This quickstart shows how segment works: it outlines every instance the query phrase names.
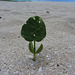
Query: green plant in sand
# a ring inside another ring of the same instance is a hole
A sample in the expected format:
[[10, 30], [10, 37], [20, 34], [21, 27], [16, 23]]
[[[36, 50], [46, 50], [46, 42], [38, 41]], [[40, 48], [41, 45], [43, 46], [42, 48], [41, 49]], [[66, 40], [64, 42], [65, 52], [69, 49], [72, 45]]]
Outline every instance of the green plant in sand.
[[[32, 16], [34, 17], [30, 17], [26, 22], [27, 23], [23, 25], [21, 31], [21, 35], [25, 40], [29, 41], [29, 49], [32, 54], [33, 52], [33, 59], [35, 62], [36, 58], [36, 54], [40, 53], [41, 52], [43, 48], [43, 44], [41, 44], [39, 48], [36, 50], [36, 42], [40, 42], [42, 39], [43, 41], [43, 39], [46, 35], [46, 29], [45, 24], [41, 17], [37, 16]], [[33, 43], [32, 44], [32, 42], [33, 42]]]

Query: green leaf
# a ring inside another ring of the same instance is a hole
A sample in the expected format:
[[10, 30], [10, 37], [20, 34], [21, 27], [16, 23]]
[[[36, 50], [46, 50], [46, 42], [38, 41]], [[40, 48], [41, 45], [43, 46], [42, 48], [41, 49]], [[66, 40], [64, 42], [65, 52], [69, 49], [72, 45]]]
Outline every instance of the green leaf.
[[32, 42], [30, 42], [29, 45], [29, 49], [31, 53], [34, 53], [34, 50]]
[[36, 54], [40, 53], [43, 49], [43, 46], [42, 43], [36, 52]]
[[26, 22], [27, 23], [23, 25], [21, 31], [21, 36], [26, 40], [30, 42], [35, 40], [36, 41], [38, 42], [42, 40], [46, 35], [46, 29], [44, 21], [42, 20], [43, 19], [38, 16], [32, 16], [34, 17], [30, 17]]

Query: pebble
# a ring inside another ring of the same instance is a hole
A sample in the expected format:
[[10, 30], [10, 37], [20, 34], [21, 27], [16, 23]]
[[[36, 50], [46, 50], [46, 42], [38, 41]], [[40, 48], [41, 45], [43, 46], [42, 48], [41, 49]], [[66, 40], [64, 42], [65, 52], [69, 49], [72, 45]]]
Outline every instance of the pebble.
[[69, 68], [73, 67], [71, 66], [73, 65], [68, 65]]
[[48, 55], [46, 56], [49, 61], [50, 59], [52, 58]]
[[23, 47], [22, 49], [24, 49]]
[[30, 65], [33, 66], [33, 64]]
[[49, 14], [49, 11], [47, 11], [45, 12]]
[[54, 55], [55, 54], [58, 52], [54, 51]]
[[19, 71], [17, 71], [13, 73], [15, 74], [13, 75], [19, 75]]
[[47, 55], [46, 57], [48, 58], [50, 56]]
[[59, 49], [54, 49], [57, 50]]
[[31, 55], [27, 55], [29, 56], [27, 57], [32, 59], [34, 57]]
[[6, 72], [6, 75], [9, 75], [9, 68]]
[[1, 68], [0, 70], [1, 72]]
[[4, 64], [4, 67], [6, 67], [6, 64]]
[[9, 67], [9, 69], [13, 68], [15, 66], [11, 64]]
[[40, 73], [42, 71], [42, 67], [40, 67], [39, 70]]
[[22, 64], [21, 60], [20, 62], [19, 60], [18, 65]]
[[47, 58], [49, 60], [52, 58]]
[[2, 38], [5, 39], [5, 37]]
[[39, 54], [36, 55], [39, 56]]
[[54, 63], [50, 63], [50, 67], [54, 66]]
[[59, 66], [58, 62], [57, 65], [58, 66]]
[[0, 19], [2, 18], [1, 16]]

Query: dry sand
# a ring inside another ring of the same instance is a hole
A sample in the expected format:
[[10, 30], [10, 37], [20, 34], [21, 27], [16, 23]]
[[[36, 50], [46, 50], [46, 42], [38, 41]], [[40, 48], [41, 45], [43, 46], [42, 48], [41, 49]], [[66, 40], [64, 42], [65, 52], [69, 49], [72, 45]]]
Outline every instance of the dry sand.
[[[57, 2], [8, 2], [0, 1], [0, 75], [75, 75], [75, 3], [71, 3]], [[23, 39], [20, 34], [20, 31], [22, 26], [28, 18], [36, 15], [41, 16], [46, 24], [47, 34], [45, 39], [39, 43], [37, 43], [37, 47], [42, 43], [44, 46], [44, 48], [42, 52], [36, 56], [36, 60], [35, 62], [31, 59], [32, 55], [29, 50], [28, 47], [28, 42]]]

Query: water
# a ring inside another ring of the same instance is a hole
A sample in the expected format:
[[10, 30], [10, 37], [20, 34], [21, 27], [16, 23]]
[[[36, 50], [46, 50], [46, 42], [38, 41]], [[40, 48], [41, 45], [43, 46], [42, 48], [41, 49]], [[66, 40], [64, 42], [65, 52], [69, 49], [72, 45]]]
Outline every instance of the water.
[[61, 2], [75, 2], [75, 0], [32, 0], [35, 1], [50, 1]]
[[75, 0], [7, 0], [10, 1], [46, 1], [57, 2], [75, 2]]
[[50, 1], [61, 2], [75, 2], [75, 0], [42, 0], [45, 1]]

